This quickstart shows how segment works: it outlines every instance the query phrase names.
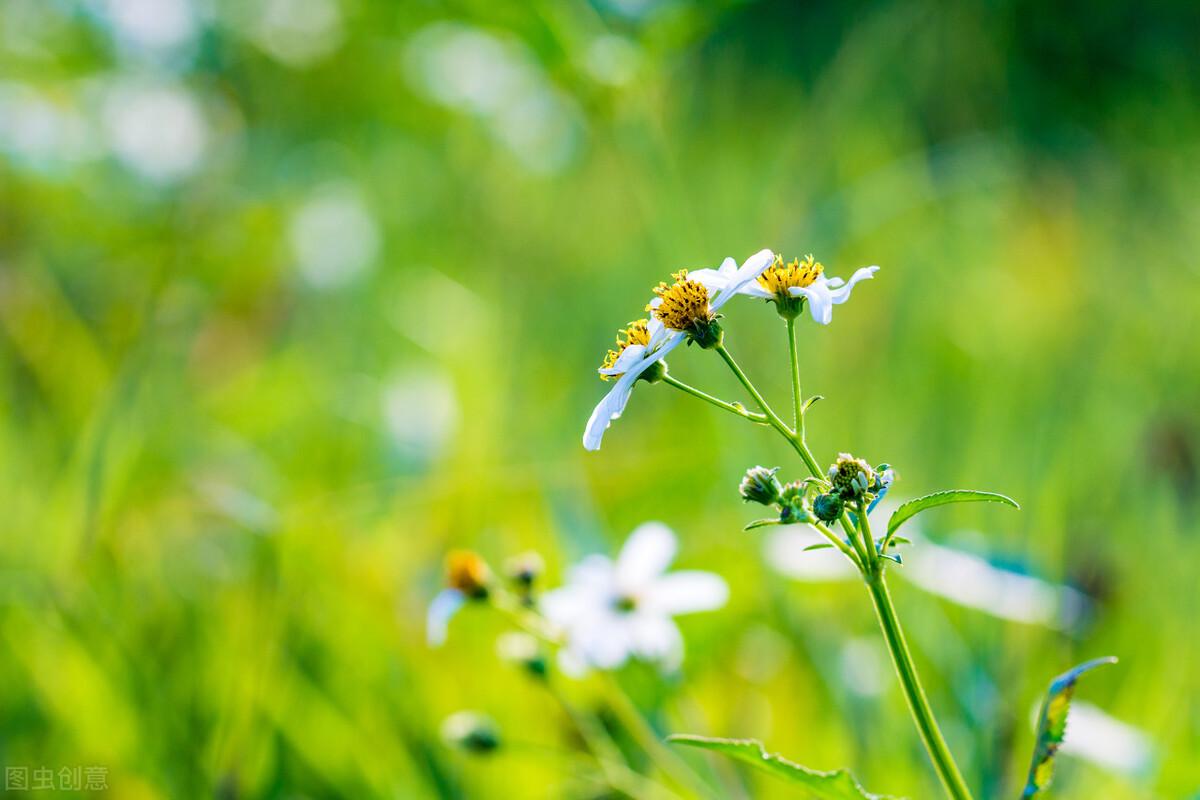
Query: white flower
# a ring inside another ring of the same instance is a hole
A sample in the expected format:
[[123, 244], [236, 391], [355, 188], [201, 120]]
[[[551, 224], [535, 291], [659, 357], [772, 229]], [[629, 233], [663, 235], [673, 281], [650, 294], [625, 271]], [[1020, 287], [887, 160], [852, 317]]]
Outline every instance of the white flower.
[[585, 428], [583, 443], [587, 450], [598, 450], [605, 431], [623, 412], [637, 380], [683, 341], [695, 325], [708, 323], [715, 319], [717, 310], [747, 285], [754, 282], [771, 263], [775, 255], [769, 250], [762, 250], [752, 256], [739, 268], [733, 258], [726, 258], [719, 270], [703, 269], [690, 274], [686, 270], [676, 273], [674, 285], [661, 284], [655, 291], [656, 296], [646, 308], [652, 312], [650, 319], [634, 321], [619, 333], [616, 350], [610, 350], [598, 373], [605, 379], [616, 378], [616, 383], [594, 409]]
[[720, 576], [704, 571], [680, 571], [664, 574], [676, 552], [676, 537], [663, 523], [644, 523], [631, 534], [615, 562], [602, 555], [589, 556], [570, 571], [568, 585], [545, 594], [540, 606], [547, 619], [565, 632], [566, 645], [559, 656], [564, 670], [577, 674], [589, 666], [601, 669], [616, 669], [632, 656], [675, 667], [682, 657], [683, 644], [679, 630], [672, 619], [674, 615], [720, 608], [728, 598], [728, 587]]
[[809, 255], [803, 260], [796, 259], [785, 264], [781, 256], [776, 256], [771, 264], [755, 280], [741, 285], [737, 291], [746, 295], [786, 303], [789, 299], [802, 298], [808, 301], [813, 319], [821, 324], [829, 324], [832, 318], [832, 306], [847, 301], [855, 284], [863, 280], [872, 278], [879, 267], [870, 266], [857, 269], [848, 281], [838, 278], [826, 278], [822, 264]]

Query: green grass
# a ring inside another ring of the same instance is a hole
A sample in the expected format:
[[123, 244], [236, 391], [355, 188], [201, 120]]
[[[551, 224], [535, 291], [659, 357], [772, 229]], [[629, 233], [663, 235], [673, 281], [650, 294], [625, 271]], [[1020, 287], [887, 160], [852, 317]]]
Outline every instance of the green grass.
[[[419, 5], [344, 3], [344, 41], [334, 54], [304, 69], [283, 66], [224, 24], [206, 30], [180, 80], [203, 97], [214, 137], [205, 167], [182, 183], [150, 188], [110, 158], [43, 172], [0, 149], [0, 642], [0, 763], [109, 766], [113, 797], [250, 796], [559, 797], [577, 785], [579, 744], [550, 698], [493, 654], [499, 620], [464, 612], [444, 649], [426, 649], [422, 622], [448, 548], [475, 547], [494, 563], [530, 547], [546, 555], [552, 582], [583, 553], [614, 550], [639, 521], [661, 518], [681, 534], [680, 564], [720, 571], [733, 587], [727, 609], [686, 619], [685, 679], [661, 684], [636, 667], [621, 676], [661, 731], [763, 739], [769, 749], [819, 769], [847, 766], [874, 791], [925, 798], [938, 792], [893, 680], [880, 698], [850, 694], [837, 666], [845, 640], [879, 635], [860, 586], [791, 584], [768, 569], [735, 486], [748, 465], [802, 467], [775, 438], [666, 388], [641, 386], [598, 455], [581, 450], [582, 424], [605, 388], [593, 373], [616, 328], [635, 316], [666, 273], [772, 247], [790, 255], [813, 251], [834, 275], [881, 264], [826, 328], [800, 321], [805, 390], [826, 395], [808, 419], [818, 459], [845, 449], [897, 467], [902, 498], [956, 486], [1000, 491], [1021, 501], [1021, 513], [972, 505], [930, 515], [933, 536], [979, 528], [991, 552], [1094, 595], [1095, 617], [1074, 636], [997, 620], [894, 584], [931, 700], [970, 783], [982, 797], [1016, 797], [1032, 750], [1031, 712], [1050, 677], [1091, 656], [1118, 654], [1121, 664], [1089, 679], [1079, 695], [1150, 733], [1159, 757], [1151, 774], [1133, 781], [1063, 757], [1055, 797], [1182, 797], [1200, 788], [1195, 578], [1200, 337], [1196, 337], [1200, 78], [1177, 41], [1189, 11], [1164, 12], [1126, 36], [1120, 15], [1087, 11], [1085, 29], [1026, 30], [1019, 6], [947, 13], [899, 2], [799, 13], [782, 4], [676, 5], [638, 21], [583, 3]], [[531, 63], [569, 98], [580, 128], [575, 157], [558, 173], [531, 174], [480, 118], [433, 103], [405, 73], [406, 41], [427, 22], [449, 18], [524, 42]], [[357, 185], [383, 236], [375, 263], [347, 286], [320, 290], [302, 279], [288, 245], [288, 221], [313, 187], [334, 179]], [[102, 26], [51, 10], [43, 56], [4, 43], [5, 75], [66, 101], [118, 63]], [[727, 346], [780, 406], [790, 390], [782, 322], [748, 300], [727, 306]], [[436, 737], [441, 718], [463, 707], [487, 711], [512, 745], [480, 761], [448, 751]], [[622, 33], [641, 50], [636, 77], [617, 88], [595, 83], [579, 65], [588, 41], [601, 32]], [[674, 375], [729, 399], [737, 387], [715, 358], [692, 347], [670, 360]], [[786, 787], [743, 774], [755, 797], [785, 796]], [[568, 687], [582, 708], [599, 702], [588, 682]]]

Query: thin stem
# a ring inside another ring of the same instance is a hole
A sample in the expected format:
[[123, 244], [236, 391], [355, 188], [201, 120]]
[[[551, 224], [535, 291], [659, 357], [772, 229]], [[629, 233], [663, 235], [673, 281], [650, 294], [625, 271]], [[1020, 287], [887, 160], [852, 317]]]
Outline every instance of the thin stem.
[[752, 396], [765, 415], [768, 423], [774, 427], [789, 440], [794, 440], [794, 433], [778, 416], [770, 407], [768, 403], [742, 370], [723, 344], [718, 344], [714, 349], [722, 358], [742, 385]]
[[600, 767], [606, 783], [613, 789], [635, 798], [656, 796], [664, 799], [678, 797], [650, 779], [635, 772], [628, 767], [616, 744], [608, 733], [594, 717], [578, 710], [548, 677], [543, 683], [575, 726]]
[[834, 533], [825, 525], [816, 521], [808, 523], [824, 536], [862, 571], [864, 568], [859, 554]]
[[948, 795], [955, 800], [971, 800], [971, 795], [938, 726], [921, 684], [881, 570], [876, 568], [866, 578], [876, 613], [898, 677], [900, 681], [912, 716], [939, 777]]
[[662, 770], [672, 783], [678, 787], [701, 797], [713, 797], [713, 792], [680, 756], [666, 746], [610, 673], [605, 673], [604, 682], [612, 709], [620, 721], [641, 747]]
[[726, 402], [706, 393], [667, 374], [661, 379], [666, 383], [690, 395], [722, 409], [748, 419], [758, 424], [768, 424], [768, 420], [765, 415], [752, 412], [738, 404]]
[[788, 333], [794, 407], [794, 429], [796, 438], [803, 442], [805, 438], [805, 430], [803, 400], [801, 388], [798, 347], [796, 337], [796, 317], [788, 317], [786, 321]]

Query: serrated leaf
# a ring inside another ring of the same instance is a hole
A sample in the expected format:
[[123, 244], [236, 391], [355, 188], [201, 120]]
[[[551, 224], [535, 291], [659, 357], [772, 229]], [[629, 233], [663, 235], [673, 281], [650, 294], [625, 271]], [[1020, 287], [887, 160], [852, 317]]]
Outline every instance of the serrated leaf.
[[743, 531], [749, 531], [757, 528], [774, 525], [781, 525], [786, 524], [777, 518], [767, 518], [756, 520], [746, 525], [743, 529]]
[[1060, 675], [1052, 681], [1040, 712], [1034, 753], [1022, 798], [1032, 798], [1051, 783], [1054, 759], [1064, 739], [1069, 708], [1077, 680], [1084, 673], [1098, 666], [1117, 662], [1117, 658], [1110, 656], [1096, 659], [1083, 663]]
[[749, 739], [725, 739], [681, 734], [668, 737], [667, 741], [676, 744], [691, 746], [718, 752], [749, 764], [806, 789], [807, 796], [819, 800], [889, 800], [888, 796], [868, 794], [846, 770], [824, 771], [813, 770], [790, 761], [776, 754], [768, 753], [760, 741]]
[[888, 536], [892, 535], [906, 520], [927, 509], [947, 504], [969, 502], [998, 502], [1019, 509], [1019, 503], [1000, 493], [971, 490], [961, 490], [956, 489], [938, 492], [909, 501], [903, 504], [893, 512], [888, 525]]
[[801, 550], [804, 552], [833, 548], [832, 544], [828, 542], [821, 542], [806, 546]]

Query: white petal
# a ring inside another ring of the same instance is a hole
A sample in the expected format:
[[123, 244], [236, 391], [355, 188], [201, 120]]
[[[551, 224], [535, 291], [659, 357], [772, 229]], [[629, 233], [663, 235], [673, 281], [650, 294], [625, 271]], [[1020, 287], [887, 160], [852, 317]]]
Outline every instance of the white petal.
[[678, 571], [663, 576], [654, 582], [650, 589], [642, 595], [642, 601], [648, 609], [669, 615], [712, 610], [722, 607], [728, 599], [729, 590], [725, 581], [718, 575], [703, 571]]
[[582, 657], [585, 662], [599, 669], [614, 669], [622, 665], [628, 659], [632, 646], [630, 631], [623, 618], [610, 614], [596, 616], [590, 619], [587, 625], [579, 625], [571, 631], [571, 645]]
[[594, 409], [587, 423], [583, 437], [583, 443], [586, 450], [594, 451], [600, 448], [603, 436], [612, 421], [620, 417], [627, 404], [634, 385], [642, 373], [654, 363], [665, 357], [683, 339], [681, 335], [666, 339], [659, 348], [628, 369]]
[[[879, 266], [871, 266], [858, 269], [843, 286], [840, 279], [835, 279], [828, 282], [828, 286], [832, 289], [831, 297], [833, 304], [840, 304], [849, 299], [851, 291], [855, 284], [863, 280], [871, 279], [878, 270]], [[837, 285], [833, 281], [837, 280]]]
[[466, 602], [466, 597], [456, 589], [445, 589], [433, 598], [427, 613], [426, 624], [426, 633], [427, 643], [434, 648], [441, 645], [446, 641], [448, 622]]
[[774, 260], [774, 253], [768, 249], [764, 249], [748, 258], [730, 280], [726, 287], [710, 303], [711, 308], [715, 311], [725, 303], [735, 294], [740, 292], [747, 285], [757, 279]]
[[756, 280], [744, 284], [738, 292], [743, 295], [765, 299], [771, 299], [775, 297], [774, 293], [768, 291]]
[[635, 613], [628, 618], [628, 631], [633, 652], [643, 659], [670, 664], [677, 664], [682, 653], [683, 641], [678, 628], [669, 617], [650, 613]]
[[827, 325], [831, 322], [832, 314], [832, 295], [824, 278], [819, 278], [807, 287], [791, 287], [789, 291], [792, 296], [803, 296], [807, 298], [810, 308], [810, 312], [814, 320], [820, 324]]
[[642, 358], [646, 350], [646, 346], [638, 344], [633, 344], [625, 348], [618, 357], [611, 368], [605, 369], [600, 369], [601, 374], [612, 375], [620, 375], [627, 371]]
[[704, 285], [710, 294], [723, 289], [736, 277], [737, 265], [735, 260], [727, 257], [718, 269], [701, 269], [688, 272], [688, 278]]
[[667, 526], [660, 522], [647, 522], [635, 529], [627, 540], [618, 557], [616, 567], [616, 578], [621, 589], [628, 592], [637, 593], [665, 571], [675, 556], [677, 547], [675, 535]]
[[626, 372], [595, 407], [586, 425], [583, 437], [583, 446], [591, 452], [600, 449], [603, 435], [613, 420], [619, 417], [623, 411], [631, 394], [637, 375], [632, 372]]

